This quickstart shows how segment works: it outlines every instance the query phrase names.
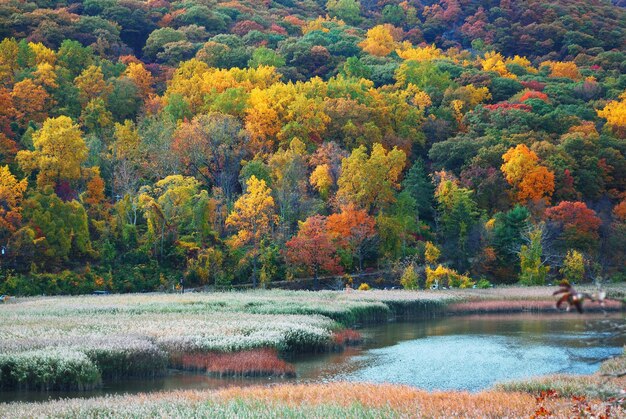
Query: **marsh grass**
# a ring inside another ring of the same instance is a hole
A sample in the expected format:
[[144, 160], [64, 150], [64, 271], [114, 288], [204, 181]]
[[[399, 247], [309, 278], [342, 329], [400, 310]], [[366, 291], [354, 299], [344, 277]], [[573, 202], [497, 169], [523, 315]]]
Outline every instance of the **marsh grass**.
[[[98, 417], [133, 418], [145, 417], [208, 418], [375, 418], [405, 418], [410, 417], [447, 418], [504, 418], [532, 417], [536, 412], [538, 406], [535, 396], [527, 393], [494, 391], [476, 393], [458, 392], [428, 392], [405, 386], [383, 384], [379, 385], [363, 383], [329, 383], [325, 384], [284, 384], [267, 387], [238, 387], [217, 391], [180, 391], [83, 399], [72, 399], [34, 403], [20, 403], [0, 404], [0, 417], [22, 418], [43, 417], [72, 418]], [[570, 399], [554, 397], [547, 400], [542, 404], [554, 418], [571, 418], [574, 405]], [[601, 401], [592, 399], [587, 402], [594, 411], [604, 407]], [[621, 417], [625, 412], [618, 407], [611, 411], [614, 417]]]
[[211, 375], [221, 377], [295, 377], [295, 367], [278, 357], [278, 353], [275, 349], [266, 348], [230, 353], [183, 354], [172, 362], [179, 367], [188, 370], [205, 371]]
[[520, 392], [525, 392], [533, 394], [539, 394], [542, 392], [554, 391], [561, 396], [568, 397], [582, 396], [593, 399], [608, 399], [622, 396], [623, 389], [626, 389], [626, 376], [614, 376], [618, 373], [622, 373], [626, 371], [626, 354], [604, 361], [598, 372], [592, 375], [577, 375], [559, 374], [514, 381], [498, 384], [495, 388], [503, 391]]
[[84, 353], [64, 348], [52, 350], [38, 350], [22, 352], [14, 354], [0, 354], [0, 389], [37, 390], [47, 391], [52, 390], [92, 390], [101, 384], [101, 374], [97, 367]]

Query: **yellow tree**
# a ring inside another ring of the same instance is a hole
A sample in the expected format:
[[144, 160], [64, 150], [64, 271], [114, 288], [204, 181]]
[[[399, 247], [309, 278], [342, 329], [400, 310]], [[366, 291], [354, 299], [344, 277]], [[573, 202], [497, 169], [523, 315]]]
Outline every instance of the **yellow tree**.
[[387, 56], [395, 49], [396, 43], [389, 28], [384, 25], [378, 25], [368, 30], [366, 37], [359, 45], [365, 52], [375, 56]]
[[338, 180], [339, 189], [337, 194], [337, 198], [341, 206], [352, 204], [359, 208], [370, 210], [379, 210], [395, 201], [394, 191], [399, 187], [398, 181], [406, 162], [406, 156], [405, 152], [394, 147], [391, 151], [387, 152], [381, 144], [375, 143], [369, 158], [365, 146], [354, 149], [351, 155], [342, 161], [342, 172]]
[[231, 243], [232, 247], [250, 246], [249, 255], [252, 259], [253, 265], [253, 286], [257, 287], [257, 266], [261, 240], [270, 232], [271, 228], [276, 223], [276, 217], [274, 213], [275, 203], [271, 194], [271, 190], [266, 184], [265, 180], [259, 180], [253, 174], [246, 183], [247, 187], [246, 192], [235, 202], [233, 211], [231, 212], [226, 220], [226, 225], [236, 229], [237, 233], [231, 238]]
[[23, 170], [28, 173], [38, 170], [37, 182], [39, 187], [43, 187], [47, 185], [54, 185], [61, 180], [75, 180], [81, 178], [81, 165], [87, 158], [88, 150], [78, 126], [67, 116], [58, 116], [60, 117], [47, 119], [40, 130], [33, 134], [34, 151], [26, 150], [20, 151], [17, 156], [18, 163]]
[[328, 164], [321, 164], [316, 166], [310, 176], [310, 183], [321, 195], [322, 199], [327, 200], [331, 189], [334, 184], [334, 181], [330, 167]]
[[11, 94], [14, 106], [17, 111], [17, 117], [26, 123], [30, 120], [41, 122], [45, 117], [47, 107], [50, 101], [50, 97], [44, 88], [36, 84], [30, 79], [25, 79], [15, 84]]
[[626, 91], [620, 95], [620, 101], [609, 101], [602, 110], [597, 111], [598, 116], [607, 120], [607, 124], [618, 134], [622, 137], [626, 136]]
[[504, 164], [500, 167], [507, 181], [514, 189], [518, 201], [524, 203], [530, 200], [535, 201], [543, 199], [548, 203], [554, 190], [554, 174], [545, 167], [540, 165], [538, 156], [524, 144], [519, 144], [516, 148], [511, 148], [502, 156]]
[[130, 79], [131, 79], [138, 89], [140, 94], [144, 99], [150, 96], [154, 92], [153, 89], [154, 79], [152, 75], [141, 63], [130, 62], [124, 74]]
[[111, 85], [105, 81], [104, 76], [100, 67], [93, 65], [91, 65], [84, 70], [80, 75], [75, 78], [74, 82], [79, 91], [79, 99], [84, 105], [93, 99], [102, 98], [111, 92]]
[[16, 177], [11, 173], [8, 166], [0, 166], [0, 239], [4, 243], [9, 235], [15, 231], [21, 220], [21, 203], [27, 187], [27, 180], [25, 179], [18, 181]]

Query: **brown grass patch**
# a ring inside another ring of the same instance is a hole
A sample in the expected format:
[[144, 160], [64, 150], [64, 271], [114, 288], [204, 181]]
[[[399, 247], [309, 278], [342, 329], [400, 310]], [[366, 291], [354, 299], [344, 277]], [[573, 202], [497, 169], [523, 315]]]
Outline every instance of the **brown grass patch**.
[[340, 346], [350, 346], [357, 345], [362, 343], [363, 339], [360, 333], [352, 329], [346, 329], [336, 332], [332, 335], [332, 339], [334, 344]]
[[[561, 311], [556, 308], [555, 301], [551, 299], [547, 300], [481, 300], [450, 304], [445, 310], [450, 313], [460, 314], [477, 313], [500, 313], [523, 312], [556, 312]], [[610, 300], [605, 302], [604, 308], [598, 302], [585, 302], [585, 311], [596, 312], [604, 310], [611, 311], [617, 311], [622, 309], [622, 302]]]
[[[226, 401], [238, 399], [258, 401], [268, 405], [283, 405], [292, 406], [330, 404], [345, 406], [357, 404], [373, 408], [387, 408], [413, 416], [428, 417], [530, 417], [542, 406], [555, 417], [569, 417], [575, 404], [573, 400], [556, 397], [539, 402], [535, 395], [519, 392], [486, 391], [478, 393], [456, 392], [429, 392], [405, 386], [385, 384], [379, 385], [364, 383], [332, 383], [328, 384], [284, 384], [268, 387], [231, 388], [219, 391], [215, 394], [216, 399]], [[593, 399], [589, 404], [596, 409], [604, 408], [603, 402]]]
[[254, 377], [265, 376], [295, 377], [295, 370], [294, 366], [280, 359], [276, 350], [268, 348], [228, 353], [216, 353], [218, 352], [195, 354], [184, 354], [174, 361], [174, 363], [184, 369], [207, 371], [207, 373], [221, 377], [228, 376]]

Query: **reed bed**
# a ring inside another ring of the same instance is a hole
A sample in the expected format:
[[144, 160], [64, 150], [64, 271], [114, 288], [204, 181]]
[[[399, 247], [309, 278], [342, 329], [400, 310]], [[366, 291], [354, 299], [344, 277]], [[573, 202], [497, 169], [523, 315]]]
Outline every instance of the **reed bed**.
[[[550, 417], [559, 418], [573, 417], [577, 402], [568, 398], [552, 397], [540, 402], [535, 396], [527, 393], [492, 391], [477, 393], [455, 392], [437, 392], [431, 393], [404, 386], [360, 383], [301, 384], [299, 385], [286, 384], [269, 387], [234, 388], [218, 391], [181, 391], [134, 395], [112, 396], [88, 399], [74, 399], [32, 403], [0, 404], [0, 417], [20, 418], [43, 417], [68, 418], [103, 417], [135, 418], [140, 417], [175, 417], [179, 418], [216, 417], [230, 418], [235, 417], [266, 418], [282, 417], [341, 418], [351, 417], [366, 418], [404, 418], [408, 417], [471, 418], [531, 417], [541, 408], [550, 413]], [[606, 413], [606, 404], [599, 400], [588, 400], [591, 412], [601, 411]], [[611, 407], [611, 417], [621, 417], [625, 412], [618, 407]]]
[[[485, 300], [483, 301], [476, 301], [450, 304], [446, 309], [446, 313], [457, 314], [470, 314], [493, 313], [528, 312], [559, 312], [553, 300]], [[604, 305], [590, 301], [585, 303], [584, 310], [591, 312], [596, 312], [605, 310], [610, 311], [620, 310], [623, 304], [618, 301], [606, 301]]]
[[295, 377], [295, 370], [294, 366], [279, 358], [276, 349], [264, 348], [231, 353], [217, 353], [183, 354], [173, 363], [183, 369], [205, 371], [212, 375], [220, 377], [260, 377], [267, 376], [290, 377]]
[[65, 348], [58, 348], [53, 350], [38, 350], [9, 354], [0, 354], [0, 389], [41, 390], [89, 390], [98, 386], [101, 381], [101, 375], [99, 370], [84, 353]]

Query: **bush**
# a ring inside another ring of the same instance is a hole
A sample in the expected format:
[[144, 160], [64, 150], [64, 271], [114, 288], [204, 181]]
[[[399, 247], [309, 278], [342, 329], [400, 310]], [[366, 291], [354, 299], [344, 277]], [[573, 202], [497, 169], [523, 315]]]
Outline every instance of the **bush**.
[[364, 282], [363, 284], [362, 282], [358, 288], [359, 291], [367, 291], [371, 289], [371, 288], [368, 284]]
[[426, 269], [426, 287], [431, 288], [436, 283], [438, 287], [457, 288], [471, 288], [475, 283], [468, 276], [462, 275], [450, 268], [444, 267], [440, 264], [437, 268], [433, 270], [428, 267]]
[[413, 290], [418, 288], [418, 276], [415, 270], [413, 264], [407, 266], [404, 271], [400, 280], [402, 286], [405, 289]]
[[487, 289], [492, 287], [493, 286], [491, 283], [491, 282], [484, 278], [481, 278], [476, 284], [476, 288], [483, 289]]

